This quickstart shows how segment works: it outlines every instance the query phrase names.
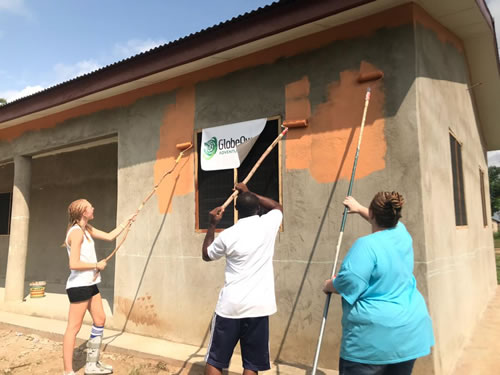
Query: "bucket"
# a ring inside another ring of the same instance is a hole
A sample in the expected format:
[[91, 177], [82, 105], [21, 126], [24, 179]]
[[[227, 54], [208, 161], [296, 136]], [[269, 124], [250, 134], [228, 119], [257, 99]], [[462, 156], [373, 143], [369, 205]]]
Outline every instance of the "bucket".
[[38, 298], [45, 297], [45, 293], [46, 281], [34, 281], [29, 284], [30, 288], [30, 297], [33, 298]]

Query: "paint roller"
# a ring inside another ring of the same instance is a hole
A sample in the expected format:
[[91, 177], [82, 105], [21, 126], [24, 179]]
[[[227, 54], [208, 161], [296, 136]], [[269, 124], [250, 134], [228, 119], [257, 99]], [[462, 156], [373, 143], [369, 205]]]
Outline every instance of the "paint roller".
[[[264, 160], [276, 145], [288, 132], [289, 128], [303, 128], [308, 126], [308, 119], [302, 119], [300, 120], [296, 120], [284, 121], [282, 125], [284, 129], [264, 152], [258, 160], [245, 178], [241, 183], [247, 184], [248, 182], [262, 163]], [[239, 192], [236, 189], [231, 195], [224, 203], [220, 208], [224, 209], [236, 198]]]
[[[179, 154], [176, 159], [174, 164], [171, 169], [165, 172], [149, 194], [143, 201], [136, 211], [133, 217], [136, 217], [142, 209], [146, 203], [154, 194], [158, 188], [165, 177], [173, 172], [181, 159], [185, 153], [193, 147], [193, 143], [189, 142], [182, 143], [176, 144], [176, 149], [179, 150]], [[124, 242], [130, 230], [133, 221], [129, 221], [125, 229], [125, 234], [116, 247], [105, 259], [107, 263], [111, 259], [121, 246]], [[97, 278], [98, 273], [96, 273], [95, 278]]]
[[383, 78], [384, 77], [384, 73], [382, 71], [378, 70], [376, 71], [375, 71], [363, 73], [360, 74], [357, 79], [358, 83], [364, 83], [366, 82], [378, 80]]

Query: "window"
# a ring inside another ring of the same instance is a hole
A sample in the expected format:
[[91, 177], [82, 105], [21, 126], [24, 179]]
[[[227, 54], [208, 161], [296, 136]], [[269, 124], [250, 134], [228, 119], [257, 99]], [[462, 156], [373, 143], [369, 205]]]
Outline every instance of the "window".
[[467, 225], [467, 216], [466, 211], [464, 191], [463, 174], [461, 145], [451, 133], [450, 136], [450, 142], [453, 183], [453, 189], [455, 213], [456, 226], [463, 226]]
[[484, 179], [485, 174], [481, 168], [479, 169], [480, 179], [481, 200], [482, 205], [483, 221], [483, 225], [485, 228], [488, 224], [487, 213], [486, 201], [485, 190], [485, 184]]
[[[208, 229], [208, 212], [216, 207], [221, 206], [232, 193], [232, 189], [236, 182], [243, 181], [256, 162], [278, 135], [280, 131], [278, 119], [267, 120], [266, 125], [252, 149], [238, 169], [232, 170], [202, 171], [199, 160], [202, 132], [197, 133], [196, 146], [197, 174], [196, 178], [197, 220], [196, 229]], [[265, 159], [248, 183], [249, 189], [261, 195], [280, 201], [279, 143]], [[233, 225], [237, 218], [235, 214], [234, 203], [230, 203], [226, 209], [223, 217], [218, 226], [219, 230]]]
[[11, 208], [11, 203], [12, 193], [0, 193], [0, 235], [6, 235], [10, 234], [10, 228]]

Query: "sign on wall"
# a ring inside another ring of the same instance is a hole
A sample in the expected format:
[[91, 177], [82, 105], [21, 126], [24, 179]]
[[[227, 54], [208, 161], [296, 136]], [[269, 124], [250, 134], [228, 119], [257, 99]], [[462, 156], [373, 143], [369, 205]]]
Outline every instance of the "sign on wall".
[[211, 128], [203, 129], [202, 134], [202, 140], [200, 156], [201, 167], [204, 171], [208, 171], [238, 168], [254, 145], [265, 126], [267, 118], [255, 120], [225, 125]]

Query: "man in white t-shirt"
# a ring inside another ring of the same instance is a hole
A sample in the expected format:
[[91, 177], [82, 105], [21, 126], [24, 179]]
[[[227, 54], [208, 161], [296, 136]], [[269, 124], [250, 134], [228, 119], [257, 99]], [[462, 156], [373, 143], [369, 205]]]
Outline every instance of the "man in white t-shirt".
[[[214, 240], [216, 227], [223, 215], [223, 209], [218, 207], [209, 212], [209, 225], [202, 249], [203, 260], [210, 261], [226, 256], [225, 283], [220, 293], [212, 323], [211, 336], [206, 358], [205, 375], [220, 375], [223, 369], [228, 367], [236, 344], [239, 340], [243, 362], [244, 375], [252, 375], [270, 369], [269, 350], [269, 315], [276, 313], [273, 266], [272, 261], [276, 236], [281, 224], [283, 216], [281, 204], [269, 198], [250, 192], [244, 183], [239, 183], [235, 187], [239, 192], [236, 204], [239, 216], [238, 222], [222, 232]], [[268, 211], [265, 215], [258, 216], [261, 208]]]

